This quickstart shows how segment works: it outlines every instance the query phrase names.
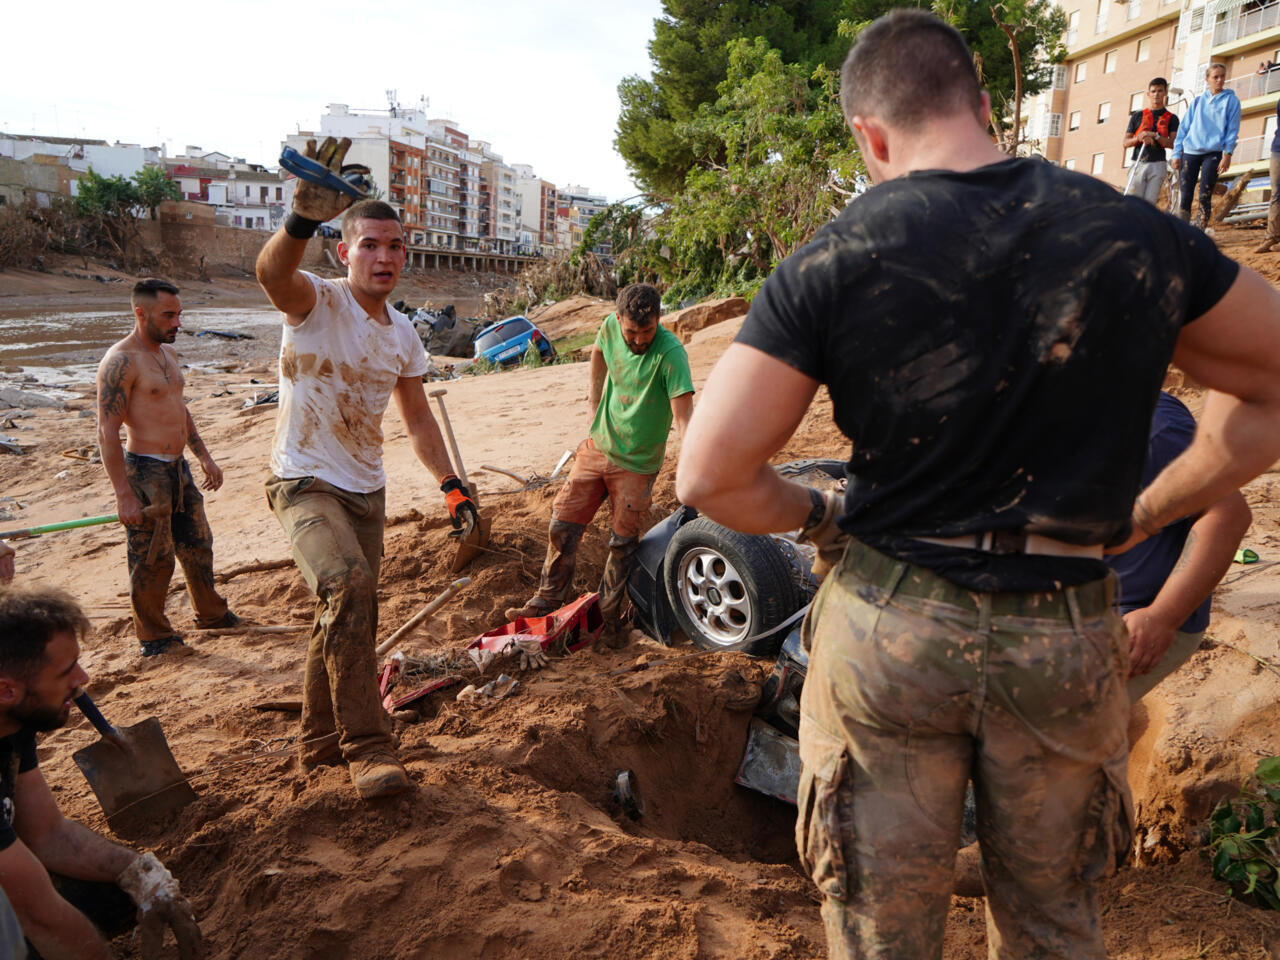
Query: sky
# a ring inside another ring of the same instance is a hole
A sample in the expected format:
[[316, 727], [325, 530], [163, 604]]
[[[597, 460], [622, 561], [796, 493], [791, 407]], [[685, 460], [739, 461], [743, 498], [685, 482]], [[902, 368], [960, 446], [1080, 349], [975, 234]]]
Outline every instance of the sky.
[[507, 163], [529, 163], [538, 175], [559, 185], [580, 184], [615, 201], [638, 193], [613, 145], [618, 108], [616, 84], [628, 74], [651, 75], [648, 47], [661, 0], [520, 0], [378, 0], [374, 2], [231, 0], [197, 4], [124, 1], [112, 5], [72, 0], [50, 8], [26, 2], [6, 11], [5, 83], [0, 90], [0, 131], [167, 146], [171, 156], [192, 145], [275, 166], [282, 138], [299, 130], [317, 130], [328, 103], [345, 103], [352, 109], [387, 109], [390, 89], [402, 107], [417, 107], [425, 95], [429, 118], [450, 118], [472, 138], [489, 141]]

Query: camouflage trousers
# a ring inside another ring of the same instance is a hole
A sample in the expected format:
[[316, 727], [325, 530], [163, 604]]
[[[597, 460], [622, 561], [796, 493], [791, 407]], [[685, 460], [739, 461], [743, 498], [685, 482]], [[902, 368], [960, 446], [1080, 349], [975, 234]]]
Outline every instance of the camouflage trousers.
[[176, 636], [165, 610], [165, 604], [176, 561], [181, 563], [198, 628], [210, 627], [226, 616], [229, 606], [215, 589], [211, 530], [205, 514], [203, 498], [184, 457], [171, 461], [125, 452], [125, 470], [131, 490], [144, 506], [164, 506], [167, 510], [159, 517], [144, 515], [142, 523], [127, 528], [127, 555], [132, 613], [137, 640], [144, 643]]
[[1129, 851], [1133, 809], [1126, 782], [1128, 644], [1122, 621], [1112, 608], [1112, 577], [1053, 593], [985, 594], [964, 590], [922, 567], [896, 561], [854, 540], [820, 589], [805, 629], [811, 659], [801, 701], [800, 748], [803, 770], [798, 796], [797, 843], [801, 861], [819, 889], [831, 958], [940, 958], [967, 781], [975, 784], [990, 958], [1105, 958], [1093, 883], [1113, 872]]
[[347, 761], [391, 748], [390, 723], [379, 694], [375, 642], [378, 616], [376, 589], [380, 570], [385, 519], [385, 490], [364, 494], [346, 491], [315, 477], [283, 479], [272, 476], [266, 483], [267, 500], [288, 537], [298, 570], [317, 599], [304, 671], [301, 757], [304, 763], [318, 762], [336, 755], [336, 746]]

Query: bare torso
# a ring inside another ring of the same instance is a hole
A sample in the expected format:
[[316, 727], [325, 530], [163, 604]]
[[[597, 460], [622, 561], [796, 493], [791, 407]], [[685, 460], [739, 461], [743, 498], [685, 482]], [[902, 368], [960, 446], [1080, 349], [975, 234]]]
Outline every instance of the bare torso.
[[187, 444], [187, 412], [183, 396], [184, 380], [175, 350], [166, 344], [159, 344], [153, 352], [132, 334], [111, 347], [101, 363], [99, 378], [102, 399], [106, 405], [119, 410], [126, 430], [126, 450], [138, 454], [172, 456], [180, 455]]

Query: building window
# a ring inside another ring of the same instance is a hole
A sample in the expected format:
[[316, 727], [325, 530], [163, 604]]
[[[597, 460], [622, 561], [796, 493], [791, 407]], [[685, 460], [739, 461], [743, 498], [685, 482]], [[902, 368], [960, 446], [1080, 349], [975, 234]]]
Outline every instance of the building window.
[[1104, 74], [1115, 73], [1118, 55], [1116, 51], [1110, 51], [1105, 55], [1103, 68]]
[[1130, 107], [1130, 111], [1144, 110], [1144, 94], [1141, 90], [1131, 95]]
[[1091, 168], [1091, 173], [1096, 176], [1101, 174], [1103, 172], [1104, 162], [1104, 153], [1093, 153]]
[[1107, 28], [1108, 8], [1112, 0], [1099, 0], [1097, 15], [1095, 21], [1095, 34], [1099, 35], [1104, 34]]
[[1189, 32], [1194, 33], [1199, 32], [1203, 27], [1204, 14], [1205, 8], [1201, 7], [1194, 10], [1191, 15], [1189, 27]]
[[1108, 100], [1099, 103], [1097, 117], [1097, 122], [1101, 124], [1105, 123], [1109, 119], [1111, 102]]
[[1131, 20], [1137, 19], [1141, 14], [1141, 0], [1128, 0], [1126, 19]]
[[1069, 118], [1068, 131], [1074, 131], [1079, 129], [1081, 125], [1081, 111], [1074, 111], [1070, 113]]
[[1087, 71], [1087, 61], [1081, 61], [1076, 64], [1075, 73], [1075, 83], [1081, 83], [1086, 79]]
[[1045, 115], [1045, 137], [1050, 138], [1061, 137], [1062, 116], [1059, 112]]
[[1065, 169], [1074, 171], [1076, 167], [1076, 162], [1074, 158], [1070, 158], [1065, 160], [1063, 165]]
[[1077, 40], [1080, 16], [1079, 11], [1074, 11], [1069, 14], [1068, 23], [1065, 39], [1065, 43], [1068, 48], [1074, 45]]
[[1136, 58], [1137, 62], [1142, 62], [1148, 60], [1150, 56], [1151, 40], [1151, 36], [1138, 40]]

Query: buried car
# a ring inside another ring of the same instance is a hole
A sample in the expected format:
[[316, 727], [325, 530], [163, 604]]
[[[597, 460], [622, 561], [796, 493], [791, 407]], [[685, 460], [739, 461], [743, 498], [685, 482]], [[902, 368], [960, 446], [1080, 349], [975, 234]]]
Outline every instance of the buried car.
[[[801, 621], [819, 584], [810, 569], [815, 555], [812, 547], [794, 542], [794, 534], [746, 535], [702, 517], [691, 507], [681, 506], [642, 537], [626, 590], [635, 608], [635, 625], [667, 645], [680, 632], [701, 649], [741, 652], [761, 658], [777, 658], [751, 722], [747, 747], [735, 782], [794, 804], [800, 773], [798, 749], [799, 698], [809, 660], [801, 641]], [[845, 481], [844, 461], [815, 459], [789, 462], [776, 468], [782, 475], [819, 489], [838, 489]]]
[[556, 352], [552, 344], [539, 328], [524, 316], [518, 315], [491, 324], [478, 332], [474, 344], [474, 355], [477, 360], [482, 359], [499, 366], [519, 363], [526, 353], [531, 342], [535, 344], [543, 361], [555, 360]]

